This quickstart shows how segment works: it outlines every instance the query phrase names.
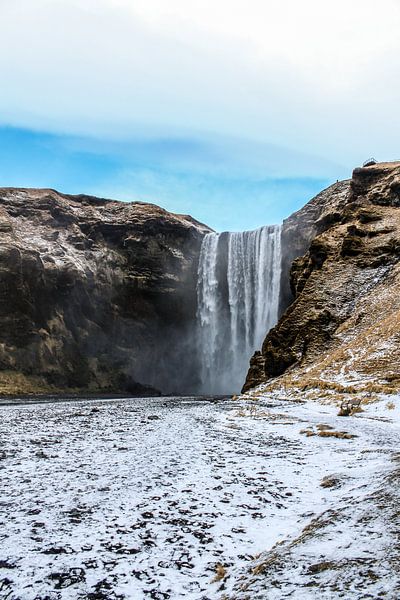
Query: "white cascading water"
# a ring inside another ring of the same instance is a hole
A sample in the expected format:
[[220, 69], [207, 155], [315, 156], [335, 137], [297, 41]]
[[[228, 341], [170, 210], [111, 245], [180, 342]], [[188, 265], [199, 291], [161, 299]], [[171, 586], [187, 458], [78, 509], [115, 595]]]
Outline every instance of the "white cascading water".
[[197, 295], [198, 306], [197, 310], [198, 344], [201, 382], [199, 392], [209, 394], [222, 394], [240, 391], [245, 379], [251, 357], [255, 350], [260, 349], [267, 331], [277, 323], [278, 313], [281, 268], [281, 226], [266, 226], [254, 231], [231, 233], [209, 233], [203, 239], [199, 260]]

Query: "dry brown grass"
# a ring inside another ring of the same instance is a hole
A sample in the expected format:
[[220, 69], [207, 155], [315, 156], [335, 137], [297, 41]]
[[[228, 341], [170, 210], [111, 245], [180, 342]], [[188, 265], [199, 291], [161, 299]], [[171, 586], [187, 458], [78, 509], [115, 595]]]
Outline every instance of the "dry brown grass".
[[256, 576], [264, 573], [267, 571], [268, 567], [272, 565], [277, 559], [279, 555], [275, 552], [272, 552], [270, 557], [265, 560], [252, 569], [251, 573]]
[[220, 563], [219, 562], [216, 566], [216, 574], [214, 578], [212, 579], [212, 583], [218, 582], [224, 580], [227, 574], [227, 571], [225, 567]]
[[356, 387], [351, 385], [347, 386], [333, 381], [328, 381], [320, 379], [313, 378], [309, 378], [304, 377], [301, 381], [301, 386], [300, 388], [303, 392], [309, 389], [315, 389], [327, 391], [332, 391], [337, 392], [343, 394], [353, 394], [358, 393], [359, 389]]
[[[336, 381], [331, 381], [310, 374], [310, 372], [305, 374], [297, 371], [296, 374], [289, 372], [269, 383], [264, 393], [272, 393], [276, 395], [282, 394], [282, 399], [287, 399], [291, 401], [309, 400], [323, 402], [340, 406], [344, 402], [356, 403], [360, 398], [363, 404], [368, 404], [376, 402], [381, 394], [389, 395], [398, 392], [400, 381], [393, 377], [387, 383], [380, 381], [365, 381], [361, 383], [345, 385]], [[351, 413], [362, 412], [362, 407], [357, 410], [354, 406]], [[328, 375], [324, 372], [324, 376]]]
[[339, 486], [341, 482], [339, 478], [334, 476], [325, 476], [321, 481], [320, 486], [324, 488], [332, 488], [337, 487]]
[[[303, 529], [299, 536], [295, 538], [286, 544], [284, 541], [278, 542], [274, 545], [269, 554], [264, 560], [251, 570], [251, 574], [256, 576], [266, 573], [270, 567], [271, 567], [282, 559], [282, 548], [290, 549], [303, 544], [304, 542], [318, 534], [318, 531], [329, 525], [334, 523], [338, 516], [337, 511], [331, 510], [311, 520]], [[248, 585], [242, 589], [247, 589]]]
[[29, 376], [29, 377], [19, 372], [9, 371], [0, 371], [0, 395], [8, 396], [30, 394], [42, 394], [55, 392], [56, 390], [50, 386], [40, 377]]
[[325, 438], [329, 437], [333, 437], [339, 439], [352, 439], [358, 437], [354, 434], [351, 434], [347, 432], [339, 431], [321, 431], [316, 434], [320, 437], [325, 437]]
[[260, 418], [265, 418], [271, 416], [271, 413], [270, 413], [266, 411], [262, 411], [257, 405], [253, 404], [246, 408], [237, 411], [235, 414], [236, 417]]
[[388, 382], [387, 384], [368, 381], [369, 382], [362, 383], [355, 385], [344, 385], [335, 381], [329, 381], [321, 379], [302, 377], [299, 382], [294, 383], [293, 385], [303, 392], [310, 390], [314, 390], [332, 392], [345, 395], [356, 395], [370, 393], [394, 393], [398, 390], [396, 386]]
[[348, 439], [352, 439], [358, 436], [351, 434], [347, 432], [343, 431], [334, 431], [331, 427], [323, 425], [317, 425], [315, 429], [310, 427], [306, 429], [301, 430], [300, 433], [306, 435], [307, 437], [316, 436], [326, 438]]

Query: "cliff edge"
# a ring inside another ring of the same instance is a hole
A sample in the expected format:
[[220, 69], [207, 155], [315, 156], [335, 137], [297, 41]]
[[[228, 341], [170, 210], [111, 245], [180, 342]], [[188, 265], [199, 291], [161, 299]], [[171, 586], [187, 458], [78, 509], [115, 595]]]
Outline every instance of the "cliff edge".
[[148, 385], [166, 392], [191, 388], [196, 369], [187, 352], [196, 303], [196, 278], [198, 254], [202, 238], [209, 229], [187, 216], [174, 215], [152, 204], [119, 202], [86, 196], [67, 196], [51, 189], [0, 189], [0, 393], [14, 394], [64, 391], [125, 391], [129, 393], [155, 393]]
[[355, 169], [350, 182], [342, 182], [330, 187], [285, 222], [282, 241], [284, 246], [283, 265], [300, 253], [301, 246], [308, 245], [307, 251], [292, 262], [289, 279], [286, 272], [286, 283], [282, 287], [283, 306], [286, 310], [275, 327], [268, 333], [261, 351], [253, 355], [244, 391], [263, 383], [271, 390], [307, 392], [309, 396], [340, 399], [353, 392], [363, 392], [368, 398], [377, 393], [393, 393], [400, 389], [400, 338], [398, 333], [400, 318], [400, 162], [378, 164]]

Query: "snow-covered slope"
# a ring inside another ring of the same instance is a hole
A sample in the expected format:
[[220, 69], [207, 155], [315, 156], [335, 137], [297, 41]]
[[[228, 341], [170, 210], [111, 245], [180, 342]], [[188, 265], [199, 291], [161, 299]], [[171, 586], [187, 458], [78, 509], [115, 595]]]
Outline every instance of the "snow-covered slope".
[[258, 391], [258, 396], [220, 403], [190, 399], [173, 399], [80, 401], [1, 407], [0, 448], [0, 597], [8, 600], [145, 599], [197, 600], [214, 599], [342, 598], [360, 600], [367, 597], [397, 599], [399, 586], [399, 400], [366, 406], [364, 411], [351, 418], [338, 417], [336, 407], [317, 404], [280, 401]]

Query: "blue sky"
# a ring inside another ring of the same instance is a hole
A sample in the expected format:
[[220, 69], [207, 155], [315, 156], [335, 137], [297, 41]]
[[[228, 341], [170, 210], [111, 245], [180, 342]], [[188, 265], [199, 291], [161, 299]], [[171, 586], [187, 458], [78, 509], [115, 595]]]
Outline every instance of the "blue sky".
[[280, 221], [328, 184], [351, 175], [352, 168], [373, 154], [379, 160], [399, 159], [400, 120], [396, 118], [400, 101], [400, 3], [396, 0], [381, 0], [379, 11], [373, 0], [337, 0], [334, 4], [311, 0], [201, 0], [64, 0], [3, 0], [0, 4], [0, 20], [4, 25], [0, 39], [0, 186], [52, 187], [68, 193], [88, 193], [117, 199], [151, 201], [175, 212], [188, 213], [218, 230], [242, 230]]
[[[130, 201], [137, 200], [156, 203], [174, 212], [189, 214], [218, 230], [238, 230], [255, 228], [263, 224], [276, 223], [298, 208], [324, 187], [333, 181], [321, 174], [315, 177], [284, 175], [274, 175], [274, 168], [269, 176], [269, 148], [252, 148], [254, 160], [247, 161], [245, 156], [234, 156], [228, 143], [218, 145], [215, 140], [201, 143], [195, 140], [171, 139], [132, 140], [121, 142], [64, 136], [4, 127], [0, 129], [0, 185], [14, 187], [51, 187], [70, 194], [84, 193]], [[238, 152], [240, 141], [232, 143], [234, 153]], [[258, 163], [254, 158], [258, 151]]]

